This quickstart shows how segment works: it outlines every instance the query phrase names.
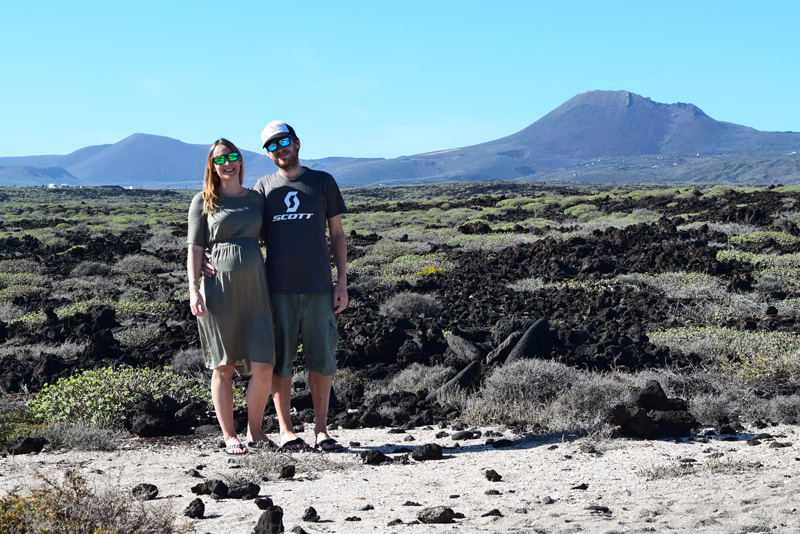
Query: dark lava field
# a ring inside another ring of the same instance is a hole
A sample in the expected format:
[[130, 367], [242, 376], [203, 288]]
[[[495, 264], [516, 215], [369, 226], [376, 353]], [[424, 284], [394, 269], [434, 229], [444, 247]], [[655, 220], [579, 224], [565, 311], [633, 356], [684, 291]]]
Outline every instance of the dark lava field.
[[[581, 369], [627, 373], [652, 368], [689, 369], [703, 365], [704, 355], [652, 343], [649, 333], [677, 327], [702, 326], [685, 308], [701, 306], [704, 297], [675, 297], [647, 285], [629, 282], [636, 276], [694, 272], [714, 279], [727, 294], [748, 295], [762, 306], [755, 312], [731, 313], [714, 326], [749, 331], [800, 333], [799, 315], [780, 311], [797, 296], [795, 272], [765, 274], [760, 263], [719, 258], [720, 251], [736, 251], [760, 258], [800, 253], [800, 231], [794, 219], [800, 211], [800, 191], [783, 187], [741, 188], [717, 187], [652, 190], [554, 187], [529, 184], [472, 183], [394, 188], [344, 188], [349, 211], [344, 220], [348, 238], [350, 306], [338, 316], [340, 339], [336, 357], [341, 370], [356, 378], [345, 391], [337, 391], [330, 418], [348, 426], [347, 409], [375, 413], [378, 401], [407, 405], [406, 415], [369, 424], [430, 424], [453, 416], [420, 391], [387, 399], [365, 398], [363, 384], [392, 377], [413, 363], [450, 366], [462, 387], [479, 389], [484, 376], [511, 357], [549, 359]], [[14, 289], [11, 277], [0, 278], [0, 388], [9, 394], [34, 393], [43, 385], [80, 370], [117, 365], [156, 367], [170, 365], [177, 354], [199, 349], [196, 319], [189, 314], [185, 272], [186, 192], [138, 192], [109, 188], [60, 192], [42, 201], [40, 211], [7, 188], [0, 192], [0, 266], [35, 265], [34, 290]], [[378, 247], [397, 248], [435, 264], [393, 277], [384, 269], [398, 257], [369, 256]], [[127, 204], [144, 217], [150, 208], [160, 215], [101, 230], [93, 226]], [[387, 311], [386, 302], [402, 294], [424, 295], [437, 304], [433, 312], [412, 301]], [[308, 405], [299, 391], [296, 400], [300, 418]], [[212, 417], [199, 417], [197, 423], [214, 422]], [[528, 280], [529, 288], [513, 287]]]

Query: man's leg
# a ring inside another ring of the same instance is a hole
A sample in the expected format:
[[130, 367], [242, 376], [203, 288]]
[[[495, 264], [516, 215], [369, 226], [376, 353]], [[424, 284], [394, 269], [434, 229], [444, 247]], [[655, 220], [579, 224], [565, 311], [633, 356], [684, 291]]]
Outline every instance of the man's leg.
[[292, 377], [283, 377], [273, 376], [272, 387], [273, 401], [275, 405], [279, 424], [279, 429], [280, 435], [279, 444], [282, 445], [297, 438], [291, 420], [290, 407], [291, 409], [291, 385]]
[[315, 439], [317, 443], [330, 438], [327, 428], [327, 420], [331, 388], [332, 380], [332, 376], [326, 376], [314, 371], [310, 371], [308, 376], [309, 380], [309, 387], [312, 395], [315, 417]]
[[252, 374], [248, 385], [247, 394], [248, 420], [247, 439], [248, 442], [268, 441], [268, 436], [262, 431], [263, 420], [266, 404], [268, 401], [271, 387], [273, 370], [273, 364], [258, 362], [250, 362], [250, 366]]
[[276, 360], [272, 381], [272, 390], [273, 400], [278, 418], [280, 435], [278, 443], [281, 447], [288, 442], [297, 439], [291, 420], [291, 398], [292, 364], [298, 348], [300, 327], [297, 315], [298, 295], [284, 295], [272, 294], [271, 299], [274, 324]]
[[308, 381], [314, 407], [315, 419], [315, 444], [328, 440], [324, 446], [324, 450], [333, 450], [337, 448], [327, 431], [327, 420], [332, 384], [332, 378], [337, 370], [335, 355], [335, 351], [338, 340], [338, 333], [336, 321], [331, 305], [330, 295], [324, 294], [309, 296], [309, 306], [303, 318], [302, 328], [303, 336], [303, 349], [309, 370]]

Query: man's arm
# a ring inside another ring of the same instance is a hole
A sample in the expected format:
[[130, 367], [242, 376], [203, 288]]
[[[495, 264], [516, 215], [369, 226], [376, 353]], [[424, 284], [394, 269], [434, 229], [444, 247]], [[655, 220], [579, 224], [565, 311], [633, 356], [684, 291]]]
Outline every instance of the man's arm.
[[328, 219], [329, 234], [332, 251], [337, 272], [337, 281], [334, 288], [333, 300], [334, 312], [338, 314], [346, 308], [348, 304], [347, 277], [347, 251], [346, 240], [342, 224], [341, 215], [337, 215]]

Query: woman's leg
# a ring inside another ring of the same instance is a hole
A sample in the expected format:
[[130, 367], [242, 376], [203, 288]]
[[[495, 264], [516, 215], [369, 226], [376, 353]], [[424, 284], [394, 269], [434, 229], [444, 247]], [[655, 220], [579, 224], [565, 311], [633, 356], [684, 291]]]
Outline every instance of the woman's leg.
[[247, 438], [248, 442], [268, 441], [268, 437], [262, 430], [263, 419], [266, 405], [268, 401], [271, 388], [273, 371], [273, 364], [258, 362], [250, 362], [251, 372], [252, 374], [249, 382], [247, 391], [248, 423]]
[[223, 437], [226, 445], [239, 442], [235, 429], [233, 419], [233, 397], [232, 380], [234, 372], [234, 365], [222, 365], [213, 370], [211, 382], [211, 391], [216, 415], [223, 433]]

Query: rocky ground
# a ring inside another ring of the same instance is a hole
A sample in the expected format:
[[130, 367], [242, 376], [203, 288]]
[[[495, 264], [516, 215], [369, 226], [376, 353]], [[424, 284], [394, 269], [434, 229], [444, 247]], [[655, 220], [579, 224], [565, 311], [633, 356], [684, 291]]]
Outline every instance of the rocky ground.
[[[752, 266], [715, 259], [728, 238], [711, 224], [742, 224], [800, 236], [795, 224], [776, 224], [777, 214], [800, 204], [798, 193], [765, 190], [712, 195], [699, 191], [677, 202], [668, 197], [595, 196], [592, 201], [603, 213], [643, 211], [660, 215], [659, 221], [572, 235], [578, 223], [563, 215], [553, 228], [514, 227], [512, 231], [543, 236], [552, 232], [571, 235], [564, 239], [548, 237], [498, 250], [472, 250], [433, 244], [428, 251], [445, 253], [455, 267], [406, 283], [374, 286], [351, 274], [350, 307], [339, 318], [338, 366], [357, 378], [346, 391], [337, 391], [331, 413], [334, 431], [351, 450], [330, 461], [347, 463], [347, 469], [325, 469], [266, 483], [256, 495], [282, 505], [286, 526], [301, 525], [307, 532], [368, 532], [387, 530], [392, 520], [414, 532], [444, 532], [418, 521], [423, 508], [451, 508], [454, 524], [475, 532], [532, 532], [706, 530], [745, 532], [768, 528], [787, 532], [797, 527], [796, 510], [789, 500], [795, 491], [794, 428], [748, 427], [727, 441], [690, 432], [697, 424], [678, 399], [667, 399], [657, 384], [647, 386], [632, 405], [608, 416], [630, 436], [650, 438], [679, 436], [680, 443], [621, 440], [604, 444], [601, 451], [587, 439], [561, 441], [561, 436], [514, 434], [509, 428], [455, 442], [458, 414], [437, 404], [424, 390], [368, 399], [359, 384], [391, 377], [413, 363], [447, 365], [461, 372], [455, 379], [462, 388], [477, 388], [490, 369], [520, 358], [550, 359], [583, 369], [622, 372], [665, 367], [691, 369], [702, 357], [651, 344], [646, 332], [683, 324], [676, 317], [677, 302], [654, 291], [621, 285], [604, 291], [601, 282], [629, 273], [697, 272], [716, 276], [730, 292], [751, 293], [756, 283]], [[129, 345], [118, 340], [121, 323], [114, 309], [101, 304], [62, 318], [53, 311], [65, 303], [63, 294], [45, 293], [15, 297], [12, 305], [45, 313], [44, 324], [0, 323], [0, 343], [6, 348], [0, 364], [0, 388], [10, 394], [34, 391], [76, 370], [119, 364], [154, 367], [170, 364], [178, 352], [199, 347], [196, 324], [186, 302], [173, 298], [146, 319], [158, 332]], [[60, 473], [65, 466], [81, 466], [111, 480], [127, 469], [125, 485], [149, 481], [161, 488], [158, 499], [173, 502], [182, 510], [193, 498], [189, 489], [197, 482], [186, 471], [207, 464], [199, 480], [214, 479], [235, 468], [210, 439], [194, 436], [190, 429], [215, 422], [208, 412], [191, 413], [189, 427], [174, 424], [179, 406], [147, 402], [139, 408], [151, 423], [138, 426], [139, 439], [112, 453], [51, 451], [45, 446], [40, 456], [8, 456], [3, 462], [2, 488], [13, 487], [30, 467]], [[141, 251], [146, 236], [133, 228], [112, 239], [89, 234], [70, 235], [70, 246], [56, 252], [30, 236], [0, 238], [0, 259], [34, 259], [55, 281], [67, 278], [80, 261], [109, 264]], [[204, 498], [208, 520], [198, 522], [198, 532], [217, 532], [232, 524], [238, 532], [250, 532], [261, 513], [254, 501]], [[406, 290], [436, 296], [443, 308], [435, 317], [390, 318], [379, 312], [380, 303]], [[133, 272], [127, 273], [130, 282], [148, 293], [174, 294], [186, 284], [182, 272]], [[798, 317], [778, 314], [774, 308], [767, 314], [733, 320], [725, 326], [756, 331], [800, 332]], [[738, 249], [763, 254], [797, 252], [800, 247], [767, 240], [739, 245]], [[361, 255], [385, 236], [354, 232], [348, 238], [350, 260]], [[512, 290], [508, 283], [533, 277], [549, 282], [574, 281], [572, 285], [529, 292]], [[506, 197], [487, 189], [488, 195], [451, 202], [451, 208], [492, 205]], [[443, 446], [441, 459], [418, 461], [405, 455], [434, 442]], [[100, 284], [76, 290], [69, 298], [101, 297], [115, 288]], [[309, 400], [300, 390], [292, 397], [299, 421], [309, 421]], [[690, 475], [649, 477], [661, 467], [673, 475], [689, 464], [711, 465]], [[185, 251], [164, 249], [158, 258], [172, 264], [184, 264]], [[458, 228], [465, 235], [493, 233], [490, 226], [478, 222]], [[71, 343], [83, 347], [78, 354], [48, 353], [47, 348]], [[502, 216], [505, 221], [525, 220], [531, 213], [508, 207]], [[18, 227], [58, 224], [56, 219], [13, 222]], [[796, 296], [776, 289], [768, 298], [778, 303]], [[308, 506], [316, 507], [321, 521], [303, 521]], [[369, 465], [376, 450], [395, 461]], [[393, 211], [414, 210], [416, 202], [393, 203]], [[658, 420], [641, 416], [654, 410], [674, 414]], [[503, 478], [493, 483], [485, 472], [494, 468]], [[745, 444], [762, 433], [758, 447]], [[724, 470], [713, 461], [732, 460]], [[176, 224], [172, 231], [179, 236], [186, 229]], [[379, 209], [380, 203], [350, 210]], [[586, 291], [593, 283], [602, 289]]]
[[[541, 534], [588, 532], [706, 532], [710, 533], [795, 532], [800, 526], [796, 497], [800, 487], [796, 427], [749, 429], [736, 435], [648, 441], [635, 439], [594, 440], [569, 436], [516, 434], [500, 429], [477, 429], [459, 434], [451, 429], [422, 427], [411, 430], [373, 429], [335, 430], [334, 435], [350, 448], [344, 453], [297, 453], [292, 456], [258, 451], [247, 458], [230, 459], [216, 445], [218, 438], [178, 437], [127, 440], [114, 452], [45, 451], [38, 454], [0, 458], [0, 491], [37, 483], [37, 474], [58, 483], [69, 471], [80, 473], [97, 489], [129, 500], [137, 490], [151, 498], [145, 504], [169, 507], [181, 524], [192, 523], [196, 533], [235, 532], [261, 534], [281, 531], [269, 529], [282, 524], [285, 532], [357, 534], [379, 532], [439, 533], [454, 532]], [[296, 466], [283, 474], [276, 466], [290, 464]], [[414, 454], [427, 447], [427, 455]]]

